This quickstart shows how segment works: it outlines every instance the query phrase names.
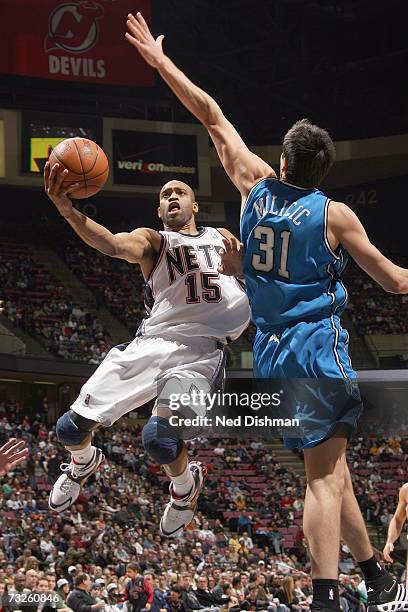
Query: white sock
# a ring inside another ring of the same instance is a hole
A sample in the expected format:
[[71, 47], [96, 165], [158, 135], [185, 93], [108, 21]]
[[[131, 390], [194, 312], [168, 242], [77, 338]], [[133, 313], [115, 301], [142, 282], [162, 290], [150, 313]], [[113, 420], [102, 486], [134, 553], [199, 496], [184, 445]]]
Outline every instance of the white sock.
[[90, 444], [85, 447], [77, 450], [70, 450], [74, 463], [79, 464], [86, 464], [90, 462], [93, 456], [95, 451], [95, 447]]
[[188, 464], [186, 468], [180, 475], [176, 476], [170, 476], [173, 484], [173, 489], [177, 496], [182, 497], [186, 496], [191, 490], [194, 484], [193, 476]]

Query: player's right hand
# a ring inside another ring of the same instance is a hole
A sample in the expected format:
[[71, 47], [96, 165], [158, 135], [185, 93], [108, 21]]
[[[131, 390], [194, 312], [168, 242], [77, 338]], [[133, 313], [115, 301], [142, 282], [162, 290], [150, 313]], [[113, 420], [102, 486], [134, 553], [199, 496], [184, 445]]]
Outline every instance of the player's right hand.
[[52, 201], [62, 216], [66, 217], [69, 215], [73, 208], [72, 202], [69, 196], [74, 190], [78, 188], [79, 184], [75, 183], [68, 188], [63, 188], [63, 183], [69, 171], [67, 170], [60, 171], [60, 167], [58, 163], [54, 164], [52, 168], [48, 160], [44, 169], [44, 185], [46, 194]]
[[394, 546], [393, 543], [391, 543], [387, 542], [383, 550], [383, 554], [384, 558], [387, 562], [392, 563], [394, 562], [391, 556], [391, 554], [394, 550]]

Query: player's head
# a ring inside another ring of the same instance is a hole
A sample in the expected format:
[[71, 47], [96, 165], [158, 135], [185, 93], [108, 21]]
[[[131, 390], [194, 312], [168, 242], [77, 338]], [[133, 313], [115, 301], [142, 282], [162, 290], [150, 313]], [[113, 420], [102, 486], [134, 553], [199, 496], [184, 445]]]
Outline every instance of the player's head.
[[198, 212], [198, 205], [196, 201], [194, 192], [190, 186], [181, 181], [175, 180], [171, 180], [164, 185], [160, 191], [160, 204], [158, 208], [158, 217], [162, 220], [164, 227], [174, 231], [179, 231], [194, 219], [194, 215]]
[[335, 159], [335, 147], [327, 131], [312, 123], [307, 119], [302, 119], [294, 124], [289, 130], [284, 137], [281, 160], [281, 178], [295, 185], [313, 188], [318, 187], [327, 175]]

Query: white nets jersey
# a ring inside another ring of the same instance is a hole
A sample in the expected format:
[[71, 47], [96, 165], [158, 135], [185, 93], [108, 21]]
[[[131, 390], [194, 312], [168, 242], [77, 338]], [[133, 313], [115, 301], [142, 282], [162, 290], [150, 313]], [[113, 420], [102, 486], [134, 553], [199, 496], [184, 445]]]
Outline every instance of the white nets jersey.
[[162, 241], [158, 260], [146, 283], [146, 297], [145, 302], [148, 315], [142, 323], [138, 331], [138, 335], [148, 336], [185, 337], [198, 336], [214, 338], [223, 342], [228, 338], [233, 340], [240, 336], [248, 324], [250, 313], [248, 300], [246, 294], [236, 279], [218, 273], [217, 269], [220, 262], [220, 251], [223, 247], [222, 236], [215, 228], [200, 228], [198, 234], [194, 235], [168, 231], [161, 231]]

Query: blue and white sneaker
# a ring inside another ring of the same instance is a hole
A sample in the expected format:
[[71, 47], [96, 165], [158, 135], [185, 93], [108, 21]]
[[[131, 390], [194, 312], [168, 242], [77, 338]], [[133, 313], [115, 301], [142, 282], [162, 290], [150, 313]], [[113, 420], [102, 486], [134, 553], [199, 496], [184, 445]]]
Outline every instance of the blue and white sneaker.
[[104, 459], [104, 455], [100, 449], [95, 448], [92, 459], [86, 464], [82, 464], [74, 463], [72, 459], [70, 463], [64, 463], [60, 466], [62, 473], [51, 489], [49, 499], [49, 507], [56, 512], [62, 512], [67, 509], [75, 502], [79, 495], [81, 488], [90, 476], [96, 472]]
[[163, 536], [170, 537], [179, 535], [192, 521], [197, 507], [198, 498], [204, 486], [207, 473], [207, 467], [200, 462], [196, 461], [189, 462], [189, 467], [193, 475], [194, 484], [190, 492], [185, 497], [178, 497], [174, 492], [172, 482], [169, 487], [170, 497], [170, 502], [167, 504], [160, 522], [160, 531]]

